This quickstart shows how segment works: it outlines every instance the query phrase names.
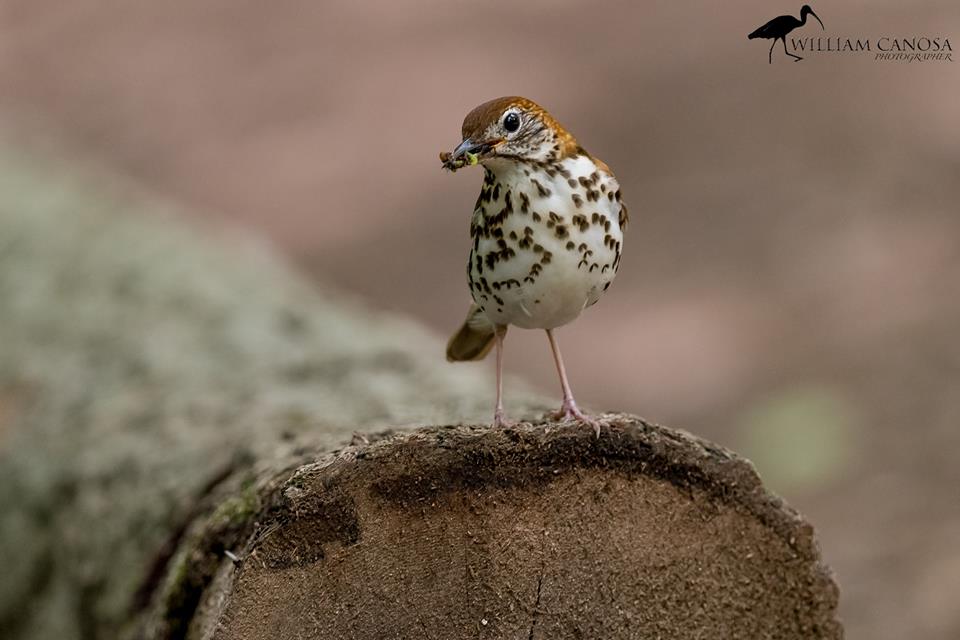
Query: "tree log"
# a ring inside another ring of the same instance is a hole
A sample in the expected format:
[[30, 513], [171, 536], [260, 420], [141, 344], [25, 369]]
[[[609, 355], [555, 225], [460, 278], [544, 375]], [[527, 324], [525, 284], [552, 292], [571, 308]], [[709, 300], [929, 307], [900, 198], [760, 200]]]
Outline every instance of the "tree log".
[[[303, 283], [262, 248], [229, 248], [175, 221], [139, 196], [72, 183], [45, 166], [2, 157], [0, 161], [0, 561], [0, 637], [27, 640], [125, 638], [162, 639], [357, 638], [840, 638], [836, 586], [821, 562], [810, 525], [764, 489], [749, 463], [700, 439], [623, 415], [606, 415], [599, 439], [589, 429], [534, 420], [503, 431], [461, 424], [487, 418], [490, 383], [476, 368], [447, 365], [438, 339], [401, 318], [373, 314], [332, 291]], [[546, 407], [537, 396], [521, 390], [510, 403], [530, 415]]]

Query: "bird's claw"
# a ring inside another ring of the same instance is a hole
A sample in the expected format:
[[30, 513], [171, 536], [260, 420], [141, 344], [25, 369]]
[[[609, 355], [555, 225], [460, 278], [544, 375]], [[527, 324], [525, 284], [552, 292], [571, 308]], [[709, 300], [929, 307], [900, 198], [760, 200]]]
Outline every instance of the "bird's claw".
[[600, 423], [595, 419], [582, 412], [574, 401], [570, 400], [565, 400], [562, 406], [559, 410], [547, 413], [547, 417], [554, 421], [562, 422], [575, 421], [592, 427], [595, 433], [596, 437], [600, 437]]
[[506, 419], [505, 413], [501, 408], [495, 411], [493, 423], [493, 428], [508, 428], [514, 426], [514, 423]]

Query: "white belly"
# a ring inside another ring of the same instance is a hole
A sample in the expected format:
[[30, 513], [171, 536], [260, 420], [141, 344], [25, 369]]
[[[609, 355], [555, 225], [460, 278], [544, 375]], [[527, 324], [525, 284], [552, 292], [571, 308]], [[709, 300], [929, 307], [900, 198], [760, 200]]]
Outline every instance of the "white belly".
[[[511, 176], [497, 176], [500, 186], [483, 206], [484, 231], [475, 235], [468, 271], [473, 298], [493, 323], [527, 328], [554, 328], [572, 321], [588, 306], [596, 302], [613, 280], [618, 269], [623, 237], [620, 225], [620, 204], [617, 184], [613, 176], [600, 172], [588, 157], [572, 159], [565, 168], [570, 177], [533, 172], [528, 176], [521, 171]], [[577, 178], [600, 175], [587, 185], [581, 184]], [[513, 209], [498, 217], [506, 208]]]

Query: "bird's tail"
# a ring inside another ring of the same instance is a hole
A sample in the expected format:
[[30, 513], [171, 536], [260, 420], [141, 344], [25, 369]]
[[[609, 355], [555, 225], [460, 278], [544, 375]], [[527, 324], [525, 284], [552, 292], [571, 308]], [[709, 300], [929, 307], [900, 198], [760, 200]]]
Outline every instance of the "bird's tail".
[[446, 353], [447, 360], [452, 362], [481, 360], [485, 357], [492, 347], [495, 337], [495, 326], [486, 316], [476, 304], [472, 304], [468, 312], [466, 319], [461, 327], [448, 341]]

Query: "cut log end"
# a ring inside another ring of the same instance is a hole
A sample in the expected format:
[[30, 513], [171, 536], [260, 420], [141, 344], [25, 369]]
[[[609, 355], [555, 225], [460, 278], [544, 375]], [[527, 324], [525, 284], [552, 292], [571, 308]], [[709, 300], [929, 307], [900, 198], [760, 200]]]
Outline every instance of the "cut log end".
[[189, 637], [225, 639], [320, 637], [362, 639], [405, 638], [703, 638], [842, 638], [842, 629], [836, 620], [837, 588], [820, 559], [810, 525], [762, 487], [750, 463], [700, 439], [625, 416], [606, 416], [599, 439], [590, 428], [538, 422], [503, 430], [467, 426], [435, 427], [390, 436], [331, 454], [264, 484], [260, 510], [251, 518], [235, 561], [224, 555], [205, 588], [190, 626]]

